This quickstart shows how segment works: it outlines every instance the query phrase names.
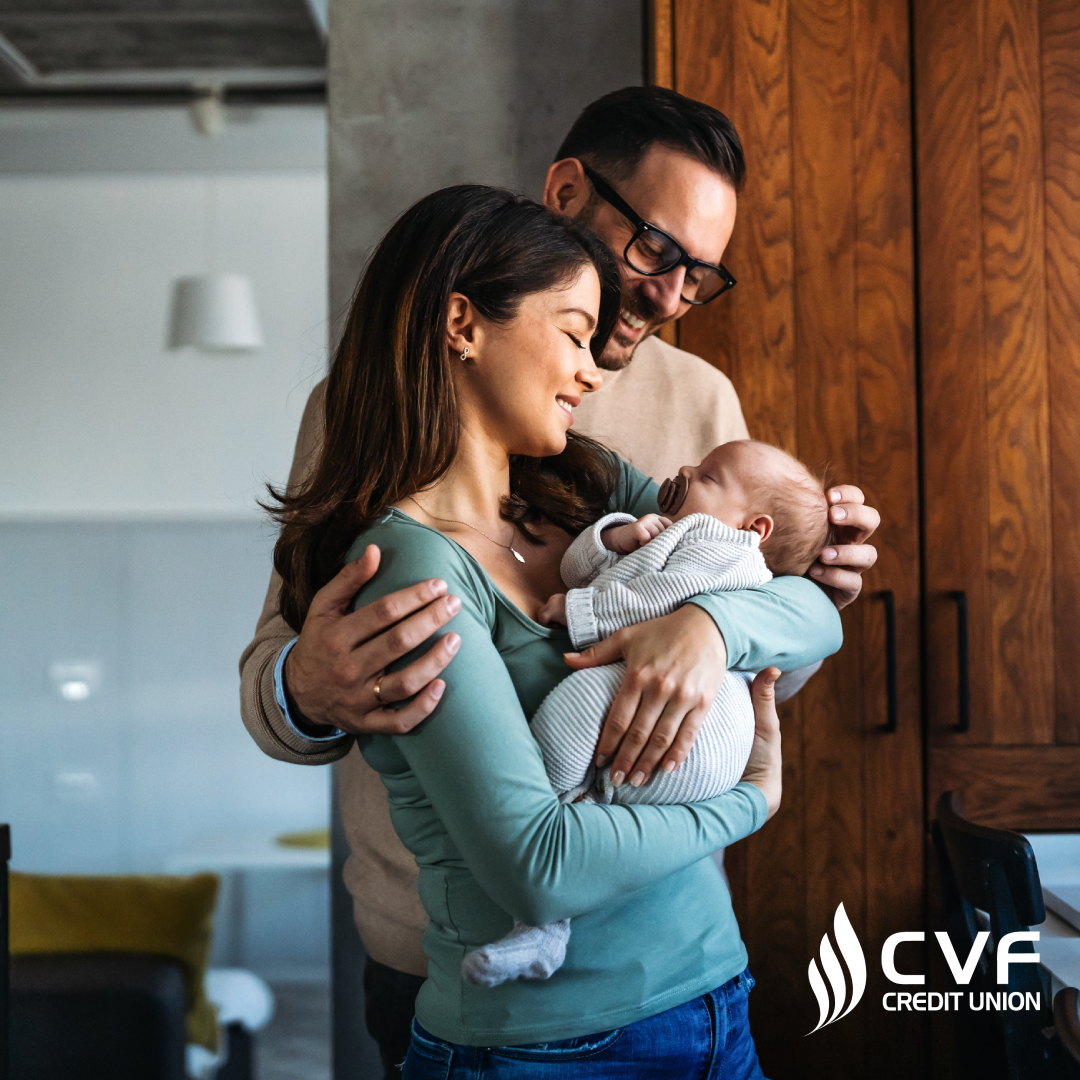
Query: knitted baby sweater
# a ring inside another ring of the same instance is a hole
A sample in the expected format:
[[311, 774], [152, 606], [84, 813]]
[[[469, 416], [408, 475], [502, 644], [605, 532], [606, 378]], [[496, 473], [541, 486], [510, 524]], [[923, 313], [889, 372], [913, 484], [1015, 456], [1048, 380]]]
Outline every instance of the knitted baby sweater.
[[[621, 556], [604, 548], [600, 533], [609, 527], [637, 520], [628, 514], [608, 514], [576, 538], [564, 555], [560, 572], [569, 589], [566, 606], [568, 626], [575, 648], [582, 649], [626, 626], [669, 614], [695, 595], [760, 586], [772, 578], [760, 552], [757, 533], [734, 529], [705, 514], [694, 514], [680, 520], [633, 553]], [[565, 802], [586, 793], [602, 802], [669, 804], [711, 799], [736, 786], [745, 767], [753, 743], [754, 725], [749, 689], [753, 675], [730, 671], [684, 764], [672, 773], [659, 772], [645, 785], [612, 787], [606, 769], [598, 772], [593, 763], [600, 730], [626, 670], [623, 662], [572, 673], [548, 694], [529, 724], [541, 748], [550, 783]]]

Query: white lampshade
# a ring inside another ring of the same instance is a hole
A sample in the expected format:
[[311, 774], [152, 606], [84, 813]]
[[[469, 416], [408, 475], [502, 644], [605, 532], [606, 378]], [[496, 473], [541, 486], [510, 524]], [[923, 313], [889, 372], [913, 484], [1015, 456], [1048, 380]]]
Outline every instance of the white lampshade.
[[178, 279], [174, 282], [168, 339], [169, 349], [190, 347], [207, 352], [229, 352], [254, 350], [262, 347], [263, 341], [252, 285], [246, 275], [227, 273], [206, 273]]

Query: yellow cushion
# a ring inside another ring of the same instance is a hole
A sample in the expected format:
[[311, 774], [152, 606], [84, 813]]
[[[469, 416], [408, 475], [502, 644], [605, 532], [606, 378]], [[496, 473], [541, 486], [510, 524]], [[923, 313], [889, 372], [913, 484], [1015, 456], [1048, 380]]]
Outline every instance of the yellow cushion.
[[328, 828], [321, 828], [285, 833], [278, 836], [274, 839], [278, 845], [288, 847], [330, 850], [330, 833]]
[[217, 1025], [215, 1008], [205, 995], [204, 978], [209, 960], [218, 883], [217, 875], [201, 874], [190, 877], [155, 875], [104, 876], [44, 875], [12, 872], [10, 878], [10, 948], [12, 954], [91, 952], [135, 952], [162, 955], [179, 960], [184, 966], [187, 1007], [186, 1023], [188, 1040], [217, 1051]]

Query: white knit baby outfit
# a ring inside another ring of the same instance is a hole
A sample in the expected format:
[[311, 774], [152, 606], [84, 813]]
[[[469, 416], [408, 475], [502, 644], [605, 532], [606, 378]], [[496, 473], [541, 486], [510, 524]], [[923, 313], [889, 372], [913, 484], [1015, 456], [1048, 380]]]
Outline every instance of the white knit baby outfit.
[[[672, 613], [695, 595], [755, 587], [772, 579], [759, 549], [758, 533], [735, 529], [705, 514], [693, 514], [679, 521], [633, 553], [621, 556], [604, 548], [600, 534], [607, 528], [636, 521], [630, 514], [608, 514], [575, 539], [561, 561], [561, 575], [569, 590], [566, 603], [568, 628], [575, 648], [582, 650], [622, 628]], [[752, 674], [729, 672], [683, 765], [672, 773], [658, 771], [641, 787], [610, 785], [610, 766], [598, 771], [593, 763], [603, 723], [625, 674], [625, 662], [574, 672], [549, 692], [529, 724], [541, 749], [550, 782], [563, 803], [579, 799], [626, 804], [675, 804], [711, 800], [736, 786], [745, 768], [755, 735], [750, 689]], [[462, 968], [466, 981], [491, 987], [512, 978], [546, 978], [562, 964], [569, 935], [569, 920], [534, 929], [516, 921], [509, 936], [465, 955]]]

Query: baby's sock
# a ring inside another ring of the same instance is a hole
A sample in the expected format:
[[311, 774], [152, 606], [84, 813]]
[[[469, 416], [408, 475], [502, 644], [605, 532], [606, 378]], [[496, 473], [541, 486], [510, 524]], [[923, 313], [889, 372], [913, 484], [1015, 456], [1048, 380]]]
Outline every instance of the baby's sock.
[[529, 978], [546, 979], [564, 963], [570, 931], [570, 919], [533, 928], [515, 919], [512, 931], [501, 940], [467, 953], [462, 961], [462, 973], [464, 980], [478, 986], [492, 987], [508, 980]]

